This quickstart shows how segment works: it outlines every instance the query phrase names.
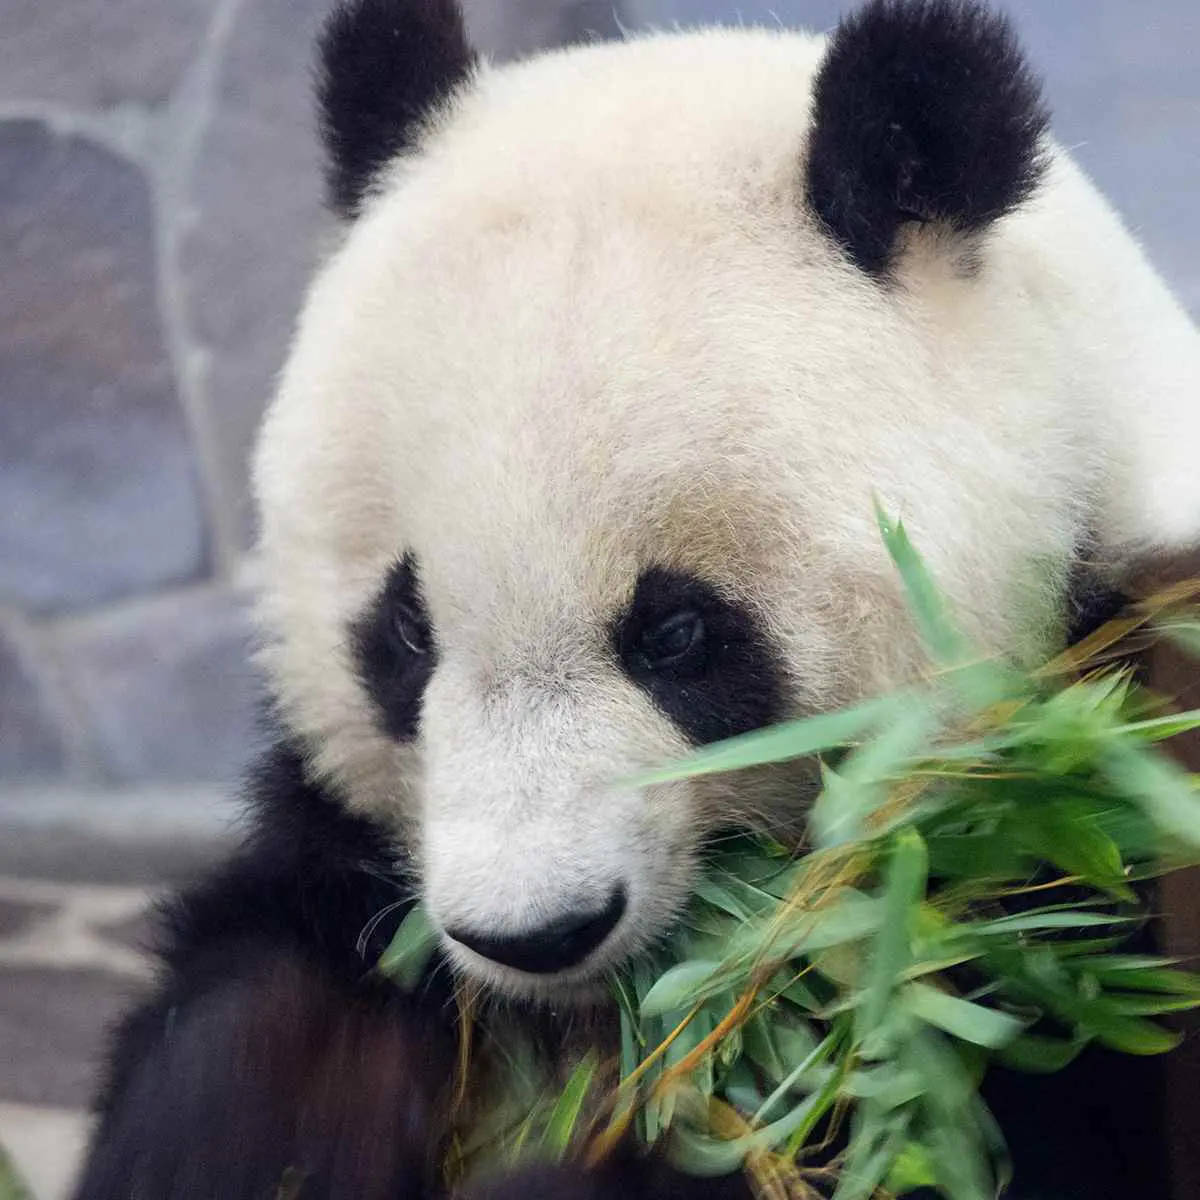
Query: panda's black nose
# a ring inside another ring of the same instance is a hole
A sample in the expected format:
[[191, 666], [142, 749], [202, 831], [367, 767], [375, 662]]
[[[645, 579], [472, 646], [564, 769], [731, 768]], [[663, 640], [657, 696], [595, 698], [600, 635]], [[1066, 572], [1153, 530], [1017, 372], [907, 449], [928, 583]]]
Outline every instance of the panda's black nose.
[[533, 973], [550, 973], [566, 969], [581, 962], [604, 941], [619, 921], [626, 908], [625, 889], [617, 887], [602, 910], [582, 914], [574, 913], [520, 934], [497, 935], [477, 933], [462, 927], [448, 928], [447, 934], [479, 955], [515, 969]]

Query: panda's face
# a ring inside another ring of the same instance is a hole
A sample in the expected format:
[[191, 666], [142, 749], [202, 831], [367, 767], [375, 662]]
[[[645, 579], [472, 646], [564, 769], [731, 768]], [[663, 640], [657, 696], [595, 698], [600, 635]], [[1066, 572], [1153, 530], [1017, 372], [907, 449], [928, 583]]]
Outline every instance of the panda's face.
[[[775, 397], [793, 395], [806, 339], [831, 338], [835, 314], [808, 292], [832, 286], [828, 265], [807, 272], [755, 244], [757, 236], [783, 239], [786, 228], [723, 236], [700, 263], [622, 217], [550, 231], [530, 219], [497, 231], [484, 214], [431, 217], [423, 236], [412, 231], [414, 186], [364, 216], [315, 289], [281, 396], [266, 427], [260, 461], [271, 663], [285, 711], [354, 804], [400, 829], [414, 849], [423, 895], [456, 963], [502, 989], [543, 991], [594, 978], [607, 965], [661, 935], [686, 898], [705, 839], [734, 824], [799, 822], [805, 781], [773, 777], [634, 788], [629, 777], [690, 749], [862, 690], [875, 666], [866, 613], [899, 615], [872, 523], [870, 483], [850, 462], [822, 467], [834, 414], [819, 407], [798, 423]], [[836, 374], [860, 372], [849, 345]], [[781, 286], [797, 298], [772, 315]], [[769, 342], [797, 347], [785, 356], [763, 351]]]
[[[913, 345], [913, 315], [845, 259], [806, 208], [797, 169], [806, 130], [780, 103], [810, 86], [821, 43], [756, 35], [736, 51], [737, 88], [688, 115], [665, 80], [694, 88], [698, 62], [727, 63], [730, 47], [719, 37], [655, 43], [657, 82], [607, 48], [582, 53], [588, 72], [548, 59], [543, 87], [568, 90], [572, 140], [537, 91], [537, 65], [484, 79], [453, 120], [360, 216], [315, 286], [259, 453], [269, 657], [283, 711], [352, 803], [398, 829], [413, 849], [423, 896], [455, 963], [506, 991], [544, 991], [584, 982], [660, 935], [683, 903], [706, 838], [733, 825], [799, 823], [805, 782], [788, 774], [636, 789], [630, 776], [696, 746], [865, 691], [911, 668], [915, 653], [872, 521], [873, 489], [919, 524], [937, 523], [959, 571], [996, 576], [971, 521], [947, 514], [934, 481], [954, 479], [956, 455], [986, 454], [1022, 489], [991, 429], [955, 418], [935, 393], [933, 364]], [[1062, 538], [1059, 524], [1019, 531], [1027, 545]]]
[[[637, 789], [630, 776], [698, 745], [876, 690], [917, 669], [921, 656], [873, 522], [872, 495], [904, 517], [969, 634], [1008, 653], [1033, 653], [1054, 632], [1066, 566], [1085, 528], [1101, 454], [1081, 445], [1067, 381], [1079, 378], [1038, 304], [1014, 303], [1046, 269], [1042, 247], [1068, 225], [1053, 203], [994, 232], [986, 271], [978, 268], [981, 227], [1025, 197], [1040, 121], [1027, 88], [991, 86], [1015, 61], [1001, 26], [964, 17], [955, 58], [976, 68], [931, 84], [942, 103], [958, 86], [983, 89], [987, 110], [1015, 109], [978, 154], [959, 112], [929, 162], [897, 150], [892, 119], [872, 144], [861, 113], [893, 102], [886, 88], [846, 100], [877, 45], [893, 66], [897, 48], [870, 26], [867, 52], [828, 56], [820, 38], [726, 32], [590, 48], [471, 77], [451, 19], [372, 112], [395, 116], [359, 127], [362, 86], [385, 73], [371, 21], [388, 3], [350, 5], [325, 50], [336, 197], [357, 218], [314, 286], [260, 443], [256, 479], [262, 514], [264, 656], [284, 718], [312, 751], [314, 769], [412, 849], [422, 894], [457, 966], [511, 994], [586, 987], [607, 967], [661, 936], [684, 901], [706, 839], [733, 825], [797, 827], [808, 777], [797, 770]], [[361, 146], [457, 84], [460, 94], [410, 145]], [[1066, 165], [1051, 165], [1068, 214], [1094, 203]], [[405, 22], [441, 9], [434, 3], [388, 13], [388, 57]], [[459, 76], [410, 94], [441, 54]], [[897, 196], [929, 226], [899, 233]], [[875, 25], [903, 24], [902, 5], [873, 5]], [[919, 58], [936, 76], [942, 54]], [[838, 113], [859, 114], [839, 135]], [[938, 209], [961, 193], [961, 212]]]

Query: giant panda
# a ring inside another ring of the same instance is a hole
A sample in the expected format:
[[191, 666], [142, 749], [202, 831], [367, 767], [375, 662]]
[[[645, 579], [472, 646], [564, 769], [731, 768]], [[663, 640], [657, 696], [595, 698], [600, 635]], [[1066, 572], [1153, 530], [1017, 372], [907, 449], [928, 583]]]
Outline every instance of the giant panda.
[[[1049, 133], [1039, 89], [1002, 17], [959, 0], [871, 0], [828, 35], [716, 28], [587, 45], [496, 68], [471, 53], [454, 0], [348, 0], [331, 15], [320, 45], [320, 107], [341, 239], [314, 280], [257, 451], [263, 657], [279, 737], [247, 787], [254, 817], [240, 852], [176, 900], [165, 917], [160, 984], [117, 1034], [79, 1200], [436, 1197], [455, 1057], [452, 989], [473, 983], [509, 1021], [570, 1032], [603, 1025], [603, 973], [661, 938], [684, 903], [710, 838], [729, 828], [802, 829], [808, 771], [757, 773], [638, 789], [615, 782], [697, 746], [869, 694], [923, 669], [921, 653], [873, 522], [872, 497], [903, 518], [964, 627], [981, 647], [1026, 661], [1054, 649], [1109, 594], [1200, 543], [1200, 338], [1119, 220]], [[1056, 1080], [1002, 1081], [993, 1093], [1016, 1160], [1015, 1198], [1094, 1200], [1167, 1195], [1154, 1081], [1094, 1056]], [[571, 1165], [478, 1181], [473, 1196], [744, 1196], [741, 1180], [691, 1180], [629, 1150], [594, 1171]], [[381, 983], [369, 969], [407, 906], [420, 897], [442, 937], [437, 975], [412, 994]]]

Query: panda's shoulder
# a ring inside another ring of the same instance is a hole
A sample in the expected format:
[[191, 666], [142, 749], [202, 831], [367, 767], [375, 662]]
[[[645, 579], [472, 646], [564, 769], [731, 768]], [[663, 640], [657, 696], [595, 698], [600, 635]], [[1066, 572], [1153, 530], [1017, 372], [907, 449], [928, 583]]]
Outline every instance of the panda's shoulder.
[[400, 849], [371, 822], [347, 811], [336, 795], [308, 779], [300, 753], [283, 739], [262, 756], [249, 775], [245, 788], [248, 823], [240, 844], [232, 855], [161, 905], [157, 951], [170, 969], [191, 965], [217, 951], [225, 961], [242, 946], [249, 957], [268, 949], [292, 952], [339, 977], [358, 978], [386, 944], [407, 907], [410, 890], [404, 876]]

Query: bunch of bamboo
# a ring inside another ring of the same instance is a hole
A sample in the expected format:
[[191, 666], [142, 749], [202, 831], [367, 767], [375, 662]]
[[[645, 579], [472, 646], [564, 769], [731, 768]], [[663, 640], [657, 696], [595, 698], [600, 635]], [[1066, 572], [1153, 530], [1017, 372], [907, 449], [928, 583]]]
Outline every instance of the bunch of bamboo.
[[[1196, 780], [1169, 761], [1156, 743], [1200, 723], [1200, 713], [1170, 714], [1108, 658], [1113, 643], [1136, 627], [1200, 652], [1200, 624], [1187, 606], [1195, 585], [1161, 595], [1035, 673], [977, 656], [965, 645], [904, 530], [880, 515], [880, 526], [935, 668], [927, 680], [887, 696], [722, 743], [644, 778], [644, 784], [819, 755], [823, 787], [809, 815], [805, 852], [752, 836], [723, 843], [712, 857], [687, 913], [663, 951], [630, 964], [610, 982], [620, 1014], [619, 1083], [596, 1051], [582, 1057], [562, 1089], [549, 1087], [533, 1055], [509, 1046], [510, 1072], [483, 1121], [459, 1139], [457, 1163], [574, 1153], [597, 1160], [632, 1132], [646, 1144], [662, 1143], [677, 1166], [698, 1175], [750, 1170], [762, 1195], [857, 1200], [933, 1187], [952, 1200], [990, 1200], [1007, 1177], [1006, 1147], [977, 1090], [990, 1059], [1033, 1072], [1058, 1071], [1093, 1041], [1133, 1055], [1165, 1052], [1177, 1038], [1152, 1017], [1200, 1005], [1200, 980], [1164, 958], [1129, 953], [1122, 945], [1147, 915], [1136, 884], [1200, 860], [1200, 797]], [[402, 925], [380, 968], [412, 984], [437, 940], [419, 908]]]

